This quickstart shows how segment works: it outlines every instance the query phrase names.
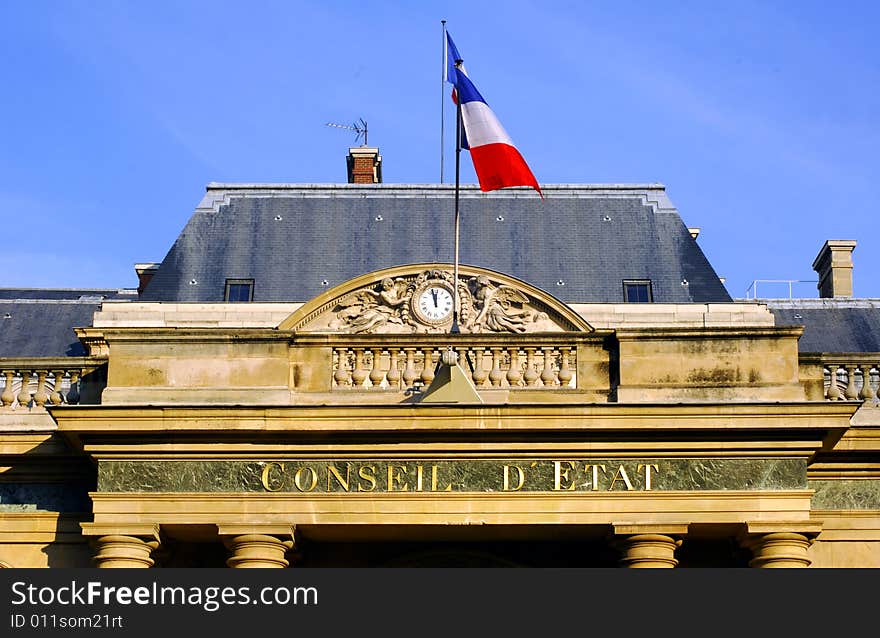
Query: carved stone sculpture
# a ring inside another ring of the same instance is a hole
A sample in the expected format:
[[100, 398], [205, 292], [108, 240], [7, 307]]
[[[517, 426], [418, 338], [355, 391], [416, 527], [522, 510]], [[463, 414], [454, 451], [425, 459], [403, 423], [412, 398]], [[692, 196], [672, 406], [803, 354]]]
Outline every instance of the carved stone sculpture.
[[433, 269], [424, 271], [413, 277], [384, 278], [380, 283], [356, 290], [344, 296], [328, 307], [329, 312], [318, 317], [310, 323], [310, 330], [325, 330], [361, 334], [402, 333], [442, 333], [449, 329], [452, 317], [441, 314], [445, 306], [431, 312], [420, 306], [443, 296], [448, 306], [451, 294], [456, 294], [459, 316], [459, 327], [462, 333], [513, 333], [559, 331], [561, 326], [548, 318], [523, 291], [513, 286], [493, 281], [485, 274], [454, 282], [452, 274], [443, 270]]

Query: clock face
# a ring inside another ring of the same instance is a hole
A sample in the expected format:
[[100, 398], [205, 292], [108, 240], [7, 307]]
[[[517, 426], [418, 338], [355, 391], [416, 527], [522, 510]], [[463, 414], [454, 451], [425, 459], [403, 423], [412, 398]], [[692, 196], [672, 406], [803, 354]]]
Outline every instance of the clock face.
[[430, 285], [417, 295], [415, 301], [415, 309], [418, 317], [429, 323], [441, 323], [451, 318], [453, 311], [453, 299], [451, 290], [444, 286], [440, 285]]

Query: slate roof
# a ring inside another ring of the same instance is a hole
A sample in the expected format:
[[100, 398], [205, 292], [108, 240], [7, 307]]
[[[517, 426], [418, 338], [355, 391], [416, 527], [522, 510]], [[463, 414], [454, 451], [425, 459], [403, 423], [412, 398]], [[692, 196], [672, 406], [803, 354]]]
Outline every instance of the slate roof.
[[119, 300], [124, 299], [137, 300], [137, 290], [127, 289], [55, 289], [33, 288], [0, 288], [0, 300], [35, 299], [48, 300], [85, 300], [104, 299]]
[[880, 352], [880, 300], [862, 299], [801, 299], [797, 300], [767, 300], [768, 307], [776, 318], [777, 325], [803, 325], [805, 329], [798, 345], [800, 352]]
[[94, 312], [100, 308], [101, 302], [97, 301], [19, 299], [11, 300], [0, 298], [0, 358], [53, 357], [79, 357], [86, 356], [86, 351], [75, 335], [73, 327], [91, 326]]
[[[351, 278], [387, 267], [417, 263], [453, 261], [454, 190], [450, 185], [364, 185], [209, 184], [205, 196], [142, 294], [142, 301], [223, 302], [226, 278], [255, 279], [253, 301], [306, 301]], [[665, 186], [649, 185], [543, 185], [544, 202], [531, 189], [506, 189], [485, 195], [475, 186], [462, 187], [460, 263], [502, 272], [530, 283], [569, 303], [622, 302], [624, 279], [651, 279], [655, 303], [729, 302], [730, 296], [665, 193]]]

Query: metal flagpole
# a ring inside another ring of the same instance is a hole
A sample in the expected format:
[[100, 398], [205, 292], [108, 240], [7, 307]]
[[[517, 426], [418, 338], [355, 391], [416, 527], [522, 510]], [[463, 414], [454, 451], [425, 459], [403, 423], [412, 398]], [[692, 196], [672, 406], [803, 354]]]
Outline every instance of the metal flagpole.
[[453, 295], [453, 320], [450, 333], [455, 334], [460, 333], [459, 321], [458, 283], [459, 269], [459, 234], [460, 216], [459, 203], [460, 181], [460, 158], [462, 146], [462, 121], [461, 96], [457, 94], [456, 105], [456, 144], [455, 167], [455, 191], [454, 204], [455, 208], [454, 225], [454, 269], [453, 284], [454, 288]]
[[442, 28], [442, 49], [443, 53], [441, 57], [442, 61], [441, 86], [441, 125], [440, 130], [441, 134], [440, 145], [440, 183], [444, 183], [444, 156], [445, 134], [445, 87], [447, 67], [447, 53], [445, 20], [441, 20]]

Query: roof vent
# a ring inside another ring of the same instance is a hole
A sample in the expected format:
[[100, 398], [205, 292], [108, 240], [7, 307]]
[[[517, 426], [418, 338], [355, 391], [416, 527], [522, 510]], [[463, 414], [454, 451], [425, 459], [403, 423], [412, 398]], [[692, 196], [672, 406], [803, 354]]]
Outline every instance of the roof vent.
[[698, 227], [690, 227], [687, 229], [692, 238], [696, 240], [702, 230]]

